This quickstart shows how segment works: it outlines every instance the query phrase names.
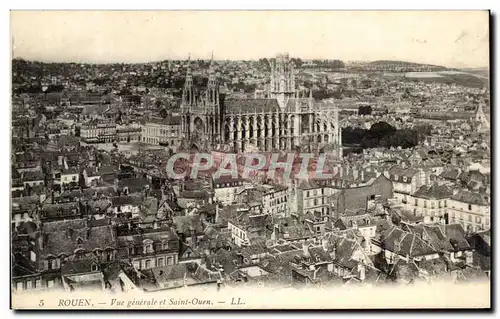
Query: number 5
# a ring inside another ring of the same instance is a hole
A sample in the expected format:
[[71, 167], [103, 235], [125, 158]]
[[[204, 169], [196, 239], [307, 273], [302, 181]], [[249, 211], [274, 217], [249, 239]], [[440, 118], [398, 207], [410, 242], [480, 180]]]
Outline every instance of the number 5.
[[40, 300], [39, 306], [41, 307], [44, 306], [44, 300]]

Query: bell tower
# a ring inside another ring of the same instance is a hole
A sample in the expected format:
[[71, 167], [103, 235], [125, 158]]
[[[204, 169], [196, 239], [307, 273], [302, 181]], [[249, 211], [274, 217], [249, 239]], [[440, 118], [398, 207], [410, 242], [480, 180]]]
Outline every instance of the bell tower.
[[289, 99], [294, 98], [295, 94], [295, 80], [294, 67], [293, 62], [290, 61], [288, 53], [278, 55], [275, 60], [272, 64], [271, 67], [270, 98], [277, 99], [279, 105], [281, 109], [284, 109]]
[[189, 108], [195, 105], [195, 94], [191, 69], [190, 61], [190, 57], [189, 56], [188, 61], [186, 75], [185, 82], [182, 95], [182, 101], [181, 106]]
[[219, 97], [219, 92], [216, 72], [215, 71], [213, 58], [213, 54], [212, 52], [212, 57], [210, 62], [210, 66], [208, 72], [208, 79], [206, 95], [206, 105], [210, 107], [213, 107], [213, 113], [218, 113]]

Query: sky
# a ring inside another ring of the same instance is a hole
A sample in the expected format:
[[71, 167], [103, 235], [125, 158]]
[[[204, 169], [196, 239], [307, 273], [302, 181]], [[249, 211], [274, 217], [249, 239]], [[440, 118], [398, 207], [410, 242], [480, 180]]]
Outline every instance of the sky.
[[344, 61], [361, 60], [365, 61], [384, 60], [397, 60], [442, 65], [449, 67], [489, 67], [489, 16], [487, 11], [11, 11], [12, 52], [14, 58], [52, 62], [91, 62], [96, 63], [119, 62], [151, 62], [169, 59], [185, 59], [189, 55], [193, 58], [207, 59], [214, 52], [215, 59], [246, 60], [270, 57], [282, 52], [288, 52], [290, 56], [305, 59], [339, 59]]

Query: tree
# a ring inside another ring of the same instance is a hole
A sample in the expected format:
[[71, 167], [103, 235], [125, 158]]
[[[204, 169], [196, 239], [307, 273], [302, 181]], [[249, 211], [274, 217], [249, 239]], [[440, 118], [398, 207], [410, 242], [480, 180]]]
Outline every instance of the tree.
[[372, 107], [369, 105], [362, 105], [358, 107], [358, 114], [361, 115], [370, 115], [372, 112]]
[[159, 113], [162, 118], [165, 119], [168, 115], [168, 113], [166, 109], [164, 108], [162, 108]]

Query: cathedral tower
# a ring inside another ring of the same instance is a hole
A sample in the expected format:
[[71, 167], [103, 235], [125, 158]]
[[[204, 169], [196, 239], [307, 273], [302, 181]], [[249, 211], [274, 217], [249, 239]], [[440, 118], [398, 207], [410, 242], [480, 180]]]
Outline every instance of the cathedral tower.
[[182, 101], [181, 105], [185, 107], [189, 107], [189, 108], [195, 104], [195, 92], [193, 83], [193, 79], [191, 69], [190, 63], [190, 59], [189, 57], [187, 67], [186, 76], [182, 97]]
[[270, 95], [269, 97], [277, 100], [279, 105], [283, 111], [289, 99], [294, 98], [295, 94], [295, 78], [293, 62], [290, 61], [288, 54], [283, 54], [278, 56], [272, 64], [271, 69]]

